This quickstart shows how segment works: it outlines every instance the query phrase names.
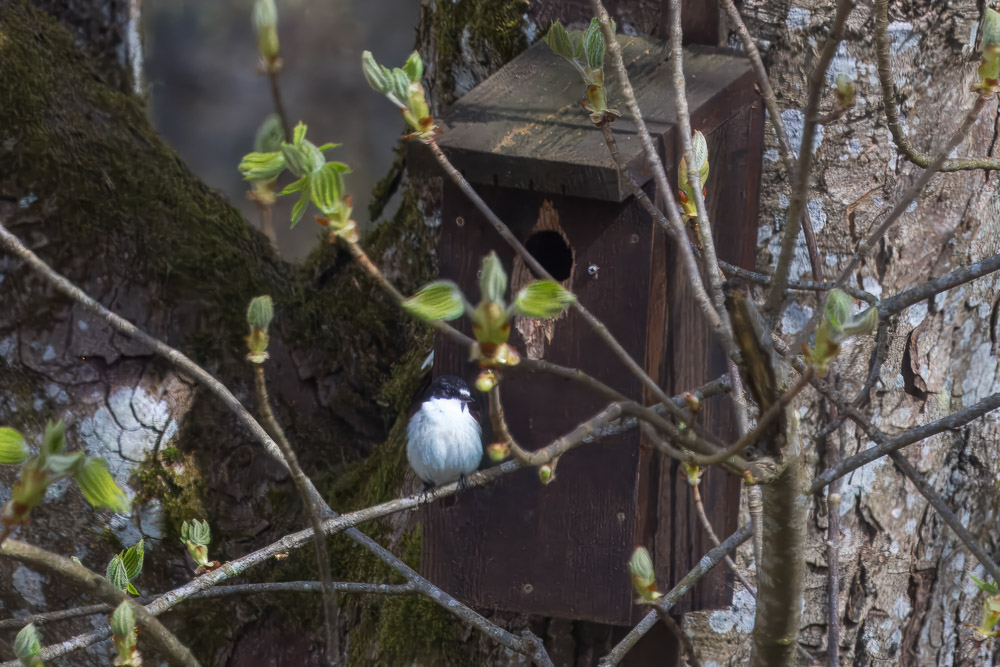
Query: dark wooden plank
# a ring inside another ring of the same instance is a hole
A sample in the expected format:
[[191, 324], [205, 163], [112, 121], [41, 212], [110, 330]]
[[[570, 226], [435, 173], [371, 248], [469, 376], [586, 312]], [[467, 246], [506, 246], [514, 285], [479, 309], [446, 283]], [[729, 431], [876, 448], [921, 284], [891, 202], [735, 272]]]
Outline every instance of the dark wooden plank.
[[[637, 430], [627, 434], [584, 446], [562, 457], [555, 482], [542, 487], [534, 470], [525, 470], [461, 497], [450, 507], [431, 507], [425, 517], [422, 566], [430, 579], [466, 602], [485, 607], [627, 625], [632, 620], [632, 590], [626, 566], [634, 544], [640, 454]], [[572, 198], [551, 197], [575, 253], [571, 287], [609, 326], [628, 351], [639, 359], [645, 357], [650, 248], [654, 230], [649, 218], [636, 207]], [[513, 435], [526, 447], [537, 449], [602, 408], [604, 401], [578, 386], [553, 377], [508, 373], [502, 384], [507, 419]], [[441, 276], [455, 279], [472, 298], [477, 296], [476, 274], [482, 255], [495, 248], [508, 270], [514, 264], [511, 252], [455, 189], [445, 188], [441, 253]], [[628, 395], [640, 395], [639, 384], [574, 313], [558, 320], [544, 357], [554, 362], [582, 367]], [[501, 188], [483, 187], [480, 192], [523, 241], [535, 224], [546, 196]], [[444, 340], [437, 341], [434, 373], [459, 373], [470, 379], [478, 372], [462, 350]], [[519, 333], [511, 337], [520, 350], [525, 348]], [[465, 221], [461, 228], [454, 224], [458, 215]], [[599, 267], [595, 276], [586, 269]]]
[[[756, 213], [759, 200], [759, 182], [763, 129], [762, 104], [758, 102], [745, 108], [707, 135], [710, 151], [711, 172], [708, 185], [707, 203], [720, 258], [747, 268], [753, 268], [756, 243]], [[726, 369], [726, 357], [715, 341], [690, 292], [689, 282], [675, 254], [668, 268], [671, 274], [670, 303], [670, 390], [675, 393], [697, 386], [722, 374]], [[655, 550], [658, 577], [665, 589], [673, 586], [712, 545], [697, 520], [690, 489], [675, 462], [661, 464], [660, 491], [661, 514]], [[703, 476], [700, 490], [707, 513], [718, 535], [723, 538], [737, 528], [740, 480], [715, 466]], [[731, 576], [722, 568], [718, 568], [699, 583], [677, 608], [677, 612], [728, 606], [731, 599]], [[731, 400], [715, 398], [706, 402], [700, 421], [708, 430], [727, 440], [735, 438], [736, 430]]]
[[[440, 122], [445, 131], [437, 140], [459, 170], [473, 183], [622, 202], [631, 194], [611, 160], [599, 129], [595, 128], [579, 104], [586, 90], [572, 66], [557, 57], [540, 41], [444, 111]], [[746, 59], [701, 47], [685, 48], [685, 74], [693, 127], [709, 126], [715, 119], [724, 120], [752, 101], [752, 91], [736, 83], [751, 73]], [[627, 66], [650, 132], [662, 143], [676, 119], [663, 42], [619, 35]], [[644, 185], [650, 178], [632, 120], [624, 116], [613, 124], [624, 161]], [[427, 164], [427, 155], [416, 148], [413, 163]], [[609, 71], [611, 101], [617, 99], [617, 85]]]

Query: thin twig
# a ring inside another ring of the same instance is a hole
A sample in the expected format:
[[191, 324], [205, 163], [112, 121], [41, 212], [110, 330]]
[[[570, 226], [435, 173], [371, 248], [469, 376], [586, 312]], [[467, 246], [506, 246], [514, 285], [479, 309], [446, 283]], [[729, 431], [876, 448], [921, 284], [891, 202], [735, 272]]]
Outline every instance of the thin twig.
[[[841, 527], [840, 517], [841, 499], [841, 479], [836, 479], [828, 486], [826, 499], [828, 528], [827, 533], [827, 608], [828, 620], [827, 637], [827, 667], [839, 667], [840, 629], [839, 599], [840, 587], [840, 549]], [[834, 443], [834, 437], [826, 438], [827, 466], [834, 468], [840, 463], [840, 442]]]
[[656, 603], [656, 609], [648, 614], [605, 656], [599, 661], [599, 667], [611, 667], [618, 664], [635, 645], [656, 623], [660, 614], [667, 614], [670, 610], [700, 579], [720, 563], [726, 555], [730, 554], [750, 537], [751, 531], [749, 524], [745, 524], [723, 542], [721, 546], [714, 548], [705, 554], [688, 574]]
[[[737, 34], [751, 63], [768, 115], [769, 120], [775, 132], [779, 148], [779, 154], [787, 171], [790, 176], [796, 173], [796, 159], [792, 152], [791, 147], [774, 91], [759, 51], [733, 0], [720, 0], [729, 20], [730, 25]], [[803, 229], [814, 280], [822, 281], [822, 266], [814, 233], [809, 216], [808, 207], [802, 208]], [[726, 272], [726, 267], [720, 262], [721, 269]]]
[[131, 600], [105, 578], [74, 561], [36, 546], [9, 538], [0, 548], [0, 556], [21, 562], [34, 569], [53, 574], [72, 583], [74, 587], [99, 599], [111, 606], [116, 607], [123, 602], [128, 602], [135, 611], [136, 621], [143, 630], [168, 657], [172, 663], [192, 667], [198, 667], [199, 663], [189, 649], [183, 644], [161, 623], [141, 605]]
[[[703, 529], [709, 537], [714, 547], [719, 547], [721, 543], [707, 515], [700, 493], [700, 485], [694, 485], [692, 488], [692, 495], [699, 521]], [[737, 567], [731, 556], [726, 555], [724, 561], [726, 565], [743, 586], [751, 595], [756, 596], [756, 588]]]
[[[622, 95], [633, 119], [644, 153], [646, 161], [654, 176], [658, 201], [662, 201], [669, 225], [673, 230], [672, 239], [687, 239], [684, 223], [679, 213], [678, 205], [668, 181], [664, 166], [644, 119], [625, 67], [620, 46], [610, 26], [610, 17], [600, 0], [589, 0], [592, 11], [601, 24], [607, 53], [611, 59], [611, 65], [619, 81]], [[691, 285], [695, 299], [713, 331], [722, 336], [724, 343], [731, 338], [731, 330], [724, 330], [725, 321], [715, 304], [720, 303], [719, 299], [710, 297], [706, 289], [702, 275], [689, 243], [679, 241], [676, 245], [681, 255], [684, 268]], [[727, 352], [732, 348], [727, 343]], [[606, 139], [611, 132], [605, 132]], [[620, 157], [616, 162], [621, 166]]]
[[718, 454], [706, 457], [694, 457], [694, 461], [700, 465], [708, 465], [720, 463], [736, 455], [747, 447], [753, 446], [773, 421], [777, 419], [792, 400], [809, 384], [814, 371], [809, 366], [794, 386], [779, 397], [760, 418], [754, 428], [741, 438], [728, 449]]
[[[864, 450], [844, 460], [835, 468], [828, 469], [816, 476], [809, 489], [809, 493], [817, 493], [835, 479], [842, 477], [863, 466], [885, 456], [891, 452], [946, 431], [957, 429], [1000, 407], [1000, 393], [996, 393], [969, 407], [927, 424], [906, 431], [891, 438], [882, 434], [884, 441], [877, 442], [876, 446]], [[854, 421], [865, 419], [849, 406], [842, 407]], [[875, 430], [876, 435], [882, 432]]]
[[[825, 292], [836, 288], [846, 292], [854, 298], [873, 305], [878, 304], [878, 297], [864, 290], [848, 285], [839, 286], [831, 281], [796, 281], [788, 280], [787, 289], [798, 291], [808, 291]], [[769, 286], [772, 281], [772, 277], [758, 272], [750, 271], [741, 267], [720, 260], [720, 266], [725, 274], [738, 277], [763, 286]]]
[[[0, 225], [0, 245], [23, 260], [59, 290], [89, 311], [99, 316], [115, 330], [142, 343], [183, 371], [187, 372], [231, 409], [271, 456], [287, 467], [280, 449], [260, 425], [227, 388], [183, 354], [146, 333], [123, 318], [107, 309], [55, 271], [28, 249], [2, 225]], [[517, 637], [489, 621], [422, 577], [396, 556], [354, 527], [352, 522], [345, 534], [369, 551], [388, 566], [401, 574], [412, 584], [447, 611], [480, 630], [505, 647], [527, 655], [540, 664], [552, 664], [543, 647], [531, 634]], [[194, 581], [206, 581], [203, 587], [191, 589], [181, 588], [164, 596], [150, 606], [156, 608], [157, 604], [169, 605], [171, 600], [178, 600], [217, 582], [212, 578], [221, 568]], [[310, 481], [306, 479], [310, 498], [331, 517], [327, 522], [338, 520], [338, 515], [332, 511]], [[61, 644], [60, 649], [74, 650], [83, 646], [76, 637]], [[309, 530], [299, 534], [309, 539], [313, 532]], [[503, 465], [491, 470], [500, 471]], [[93, 638], [98, 633], [89, 633]]]
[[623, 180], [629, 184], [636, 199], [647, 212], [664, 230], [679, 250], [682, 263], [688, 276], [694, 275], [699, 277], [697, 281], [692, 281], [693, 297], [713, 330], [718, 330], [721, 325], [719, 315], [705, 289], [691, 243], [679, 217], [674, 209], [676, 220], [667, 217], [649, 198], [621, 157], [619, 148], [610, 123], [605, 122], [600, 125], [609, 152]]
[[[912, 163], [920, 167], [926, 168], [934, 161], [931, 155], [916, 151], [900, 121], [894, 76], [891, 69], [890, 42], [887, 31], [889, 25], [888, 10], [888, 0], [874, 0], [875, 26], [874, 37], [878, 74], [887, 124], [894, 142], [900, 154]], [[1000, 159], [989, 156], [973, 158], [950, 158], [943, 160], [938, 169], [943, 172], [951, 172], [976, 169], [991, 170], [1000, 169]]]
[[912, 289], [907, 290], [896, 295], [878, 302], [879, 313], [882, 318], [886, 318], [901, 311], [910, 306], [932, 297], [939, 293], [1000, 270], [1000, 253], [952, 271]]
[[279, 68], [269, 66], [267, 69], [267, 74], [269, 81], [269, 85], [275, 111], [279, 118], [281, 123], [285, 142], [291, 142], [293, 138], [291, 125], [283, 104], [278, 79]]
[[795, 246], [799, 232], [803, 228], [802, 217], [809, 189], [813, 154], [813, 141], [816, 130], [816, 116], [828, 68], [842, 39], [847, 18], [854, 5], [853, 0], [838, 0], [835, 18], [818, 60], [810, 75], [801, 142], [790, 203], [780, 250], [766, 304], [766, 309], [775, 319], [779, 318], [784, 303], [787, 283]]
[[895, 464], [934, 508], [946, 523], [982, 565], [994, 582], [1000, 582], [1000, 567], [979, 544], [939, 494], [910, 463], [900, 451], [893, 451], [888, 454]]
[[339, 617], [337, 594], [332, 587], [333, 580], [330, 565], [330, 559], [325, 536], [322, 530], [322, 509], [312, 501], [308, 491], [308, 479], [299, 464], [296, 454], [283, 429], [274, 414], [269, 401], [265, 372], [262, 364], [254, 364], [254, 376], [258, 405], [264, 424], [270, 431], [279, 447], [291, 473], [292, 480], [303, 504], [314, 532], [314, 540], [318, 570], [323, 588], [322, 593], [326, 642], [326, 659], [328, 664], [335, 665], [340, 662]]
[[661, 613], [660, 618], [665, 625], [676, 638], [681, 646], [688, 661], [689, 667], [703, 667], [699, 657], [691, 638], [671, 615], [665, 613]]
[[[85, 293], [65, 277], [55, 271], [29, 249], [14, 235], [9, 232], [4, 225], [0, 224], [0, 245], [26, 263], [60, 292], [106, 322], [111, 328], [127, 337], [138, 341], [182, 371], [188, 374], [225, 404], [236, 416], [239, 421], [276, 461], [283, 461], [280, 448], [232, 393], [223, 384], [181, 352], [160, 341], [108, 309]], [[308, 479], [307, 486], [310, 497], [314, 502], [325, 504], [321, 496]]]
[[688, 181], [696, 204], [696, 218], [693, 222], [699, 240], [704, 262], [703, 273], [707, 278], [716, 311], [722, 323], [720, 332], [727, 352], [731, 357], [736, 348], [728, 313], [724, 305], [724, 295], [722, 289], [722, 274], [720, 269], [710, 222], [708, 218], [703, 189], [708, 184], [702, 184], [699, 171], [695, 166], [690, 117], [686, 94], [686, 87], [683, 66], [683, 50], [682, 9], [680, 0], [669, 0], [670, 39], [668, 44], [672, 73], [671, 80], [676, 108], [678, 128], [684, 158], [688, 167]]
[[837, 284], [845, 284], [853, 273], [860, 259], [872, 250], [888, 229], [909, 207], [909, 206], [923, 190], [933, 175], [937, 173], [949, 154], [968, 134], [981, 112], [988, 102], [988, 98], [978, 95], [975, 102], [959, 127], [950, 137], [945, 146], [935, 159], [921, 174], [915, 183], [905, 191], [892, 210], [874, 232], [867, 238], [859, 242], [855, 252], [837, 280]]
[[[324, 584], [320, 581], [290, 581], [288, 582], [268, 582], [217, 586], [200, 592], [186, 599], [201, 599], [258, 594], [287, 593], [322, 593]], [[91, 615], [111, 613], [112, 608], [106, 604], [91, 605], [19, 617], [0, 621], [0, 631], [21, 628], [30, 623], [39, 625]], [[365, 595], [380, 595], [393, 596], [414, 594], [418, 592], [411, 584], [377, 584], [346, 582], [331, 582], [331, 589], [341, 593]], [[156, 597], [144, 596], [138, 599], [145, 604]]]
[[[447, 158], [434, 140], [425, 142], [444, 171], [488, 221], [495, 230], [517, 253], [535, 274], [548, 280], [555, 280], [535, 257], [531, 255], [505, 224], [482, 199], [469, 183]], [[573, 310], [578, 313], [597, 335], [644, 386], [678, 418], [683, 418], [682, 411], [676, 410], [665, 392], [643, 369], [622, 346], [604, 324], [599, 320], [577, 300], [572, 303]]]

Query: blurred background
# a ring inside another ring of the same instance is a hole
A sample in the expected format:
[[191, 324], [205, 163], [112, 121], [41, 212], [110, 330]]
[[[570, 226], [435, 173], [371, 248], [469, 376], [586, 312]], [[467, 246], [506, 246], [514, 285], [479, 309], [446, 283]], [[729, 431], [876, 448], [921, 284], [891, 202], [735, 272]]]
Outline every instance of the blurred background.
[[[225, 193], [253, 224], [259, 225], [259, 211], [246, 197], [247, 186], [236, 169], [241, 157], [252, 150], [256, 130], [274, 108], [266, 75], [258, 74], [259, 57], [251, 17], [253, 0], [143, 0], [143, 21], [146, 83], [153, 123], [184, 161], [205, 183]], [[368, 204], [373, 186], [388, 170], [395, 156], [393, 151], [405, 126], [398, 110], [368, 87], [361, 70], [361, 52], [367, 49], [389, 67], [401, 66], [414, 47], [420, 0], [277, 0], [279, 38], [284, 67], [279, 77], [284, 105], [292, 125], [301, 119], [308, 127], [307, 137], [318, 145], [333, 141], [344, 145], [327, 153], [328, 159], [346, 162], [355, 172], [346, 177], [348, 191], [354, 195], [354, 217], [363, 227], [368, 221]], [[289, 230], [290, 210], [296, 196], [279, 198], [273, 221], [280, 253], [289, 260], [303, 257], [316, 244], [321, 232], [309, 212], [294, 230]]]

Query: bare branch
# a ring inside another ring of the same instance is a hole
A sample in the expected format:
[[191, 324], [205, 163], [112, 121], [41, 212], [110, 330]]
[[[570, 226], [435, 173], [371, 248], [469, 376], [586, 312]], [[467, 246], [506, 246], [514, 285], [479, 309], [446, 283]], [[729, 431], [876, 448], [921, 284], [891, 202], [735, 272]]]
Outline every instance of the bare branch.
[[809, 189], [813, 154], [813, 142], [817, 125], [816, 116], [825, 81], [826, 72], [842, 39], [847, 18], [854, 5], [853, 0], [838, 0], [835, 18], [818, 60], [809, 77], [809, 86], [801, 142], [785, 229], [772, 283], [767, 298], [766, 309], [776, 318], [781, 315], [793, 253], [799, 232], [802, 228], [802, 214]]
[[[800, 291], [812, 291], [823, 292], [838, 288], [848, 293], [854, 298], [873, 305], [878, 304], [878, 298], [872, 294], [868, 292], [849, 285], [838, 285], [831, 281], [824, 282], [806, 281], [793, 281], [789, 280], [786, 289]], [[759, 285], [768, 286], [772, 283], [772, 277], [764, 274], [748, 270], [743, 268], [720, 260], [720, 266], [725, 274], [739, 277]]]
[[130, 599], [103, 577], [72, 560], [47, 551], [36, 546], [9, 538], [0, 548], [1, 556], [19, 561], [35, 569], [50, 573], [69, 581], [77, 588], [115, 607], [124, 602], [128, 602], [134, 609], [137, 622], [174, 664], [197, 667], [199, 663], [189, 649], [185, 646], [149, 612], [141, 605]]
[[[513, 234], [507, 226], [489, 207], [461, 174], [450, 162], [435, 141], [426, 142], [435, 158], [448, 176], [459, 188], [490, 223], [497, 232], [517, 253], [535, 274], [549, 280], [554, 280], [550, 274]], [[669, 411], [674, 412], [674, 407], [664, 390], [654, 381], [619, 343], [604, 324], [599, 320], [577, 300], [572, 304], [572, 308], [579, 314], [620, 360]], [[675, 416], [681, 417], [680, 410]]]
[[914, 304], [923, 301], [940, 293], [994, 272], [1000, 270], [1000, 253], [979, 261], [968, 266], [962, 267], [923, 284], [881, 301], [878, 304], [880, 316], [885, 318], [897, 313]]
[[[959, 428], [1000, 407], [1000, 393], [996, 393], [969, 407], [927, 424], [909, 430], [890, 438], [883, 435], [883, 441], [846, 459], [835, 468], [829, 469], [816, 476], [809, 490], [810, 494], [818, 492], [835, 479], [842, 477], [859, 468], [892, 452], [945, 431]], [[843, 409], [856, 421], [856, 417], [864, 418], [848, 406]]]
[[[888, 0], [874, 0], [875, 26], [874, 36], [876, 49], [877, 69], [887, 123], [894, 142], [900, 154], [918, 167], [928, 168], [934, 160], [930, 155], [917, 151], [911, 143], [900, 121], [893, 74], [891, 69], [890, 50], [890, 39], [887, 33], [889, 23], [888, 14]], [[944, 172], [951, 172], [976, 169], [991, 170], [1000, 169], [1000, 159], [988, 156], [975, 158], [950, 158], [943, 160], [937, 170]]]
[[656, 623], [660, 614], [666, 614], [701, 578], [721, 562], [725, 556], [730, 554], [751, 536], [750, 524], [745, 524], [728, 538], [720, 547], [713, 548], [701, 558], [696, 566], [667, 593], [657, 601], [656, 609], [645, 616], [599, 663], [599, 667], [611, 667], [618, 664], [635, 645]]
[[994, 582], [1000, 582], [1000, 568], [979, 544], [937, 492], [920, 474], [900, 451], [892, 451], [888, 454], [896, 465], [928, 501], [951, 529], [982, 565]]
[[[217, 586], [193, 595], [189, 599], [205, 599], [241, 595], [283, 593], [323, 593], [323, 581], [290, 581], [288, 582], [270, 582]], [[109, 613], [113, 610], [108, 604], [97, 604], [9, 619], [0, 621], [0, 631], [5, 630], [18, 629], [30, 623], [40, 625], [85, 616]], [[384, 595], [388, 596], [409, 595], [419, 592], [410, 584], [376, 584], [345, 582], [331, 582], [331, 589], [341, 593], [364, 595]], [[144, 596], [138, 599], [145, 603], [150, 601], [156, 597]]]
[[311, 498], [308, 490], [309, 481], [299, 464], [296, 454], [271, 408], [268, 393], [265, 372], [262, 364], [254, 364], [254, 376], [258, 405], [263, 420], [279, 447], [291, 474], [292, 480], [308, 515], [314, 533], [313, 540], [315, 547], [318, 570], [323, 587], [322, 593], [326, 642], [326, 659], [328, 664], [335, 665], [340, 662], [339, 620], [338, 601], [332, 586], [332, 578], [329, 555], [325, 536], [322, 530], [322, 509]]
[[673, 617], [668, 614], [661, 613], [660, 618], [670, 631], [674, 635], [681, 646], [684, 654], [687, 658], [689, 667], [702, 667], [702, 663], [695, 648], [690, 636], [684, 632], [680, 625]]

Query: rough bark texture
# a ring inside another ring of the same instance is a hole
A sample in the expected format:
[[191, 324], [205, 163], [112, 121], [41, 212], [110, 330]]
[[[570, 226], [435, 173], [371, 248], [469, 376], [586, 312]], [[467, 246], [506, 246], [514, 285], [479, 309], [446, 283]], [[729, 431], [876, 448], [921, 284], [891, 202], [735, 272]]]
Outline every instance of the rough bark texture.
[[[278, 410], [309, 473], [342, 510], [397, 494], [404, 483], [400, 414], [418, 385], [429, 338], [396, 312], [334, 248], [321, 247], [301, 266], [287, 265], [223, 200], [195, 180], [150, 129], [140, 103], [122, 93], [98, 39], [67, 31], [21, 3], [3, 2], [0, 16], [0, 217], [45, 259], [104, 302], [203, 362], [242, 397], [250, 399], [250, 372], [242, 360], [243, 310], [249, 298], [266, 291], [276, 298], [278, 314], [270, 370]], [[225, 561], [306, 522], [284, 473], [242, 434], [220, 407], [143, 350], [81, 314], [21, 267], [0, 257], [0, 420], [36, 437], [50, 416], [71, 423], [71, 442], [107, 457], [144, 504], [132, 522], [90, 510], [73, 487], [57, 487], [22, 536], [101, 569], [114, 552], [144, 535], [152, 541], [142, 592], [161, 591], [191, 576], [175, 535], [183, 519], [205, 516], [214, 526], [213, 556]], [[887, 460], [860, 469], [844, 481], [841, 568], [842, 665], [989, 665], [996, 655], [991, 644], [975, 644], [965, 623], [978, 621], [980, 598], [967, 574], [984, 575], [943, 523]], [[912, 308], [897, 319], [873, 405], [876, 424], [891, 434], [965, 406], [1000, 388], [995, 351], [997, 280], [989, 277]], [[862, 2], [850, 18], [847, 40], [833, 66], [858, 82], [858, 107], [822, 131], [808, 206], [829, 276], [918, 170], [897, 157], [884, 124], [875, 69], [870, 8]], [[859, 284], [887, 295], [1000, 249], [995, 175], [959, 173], [936, 176], [930, 188], [860, 269]], [[942, 3], [914, 0], [890, 6], [894, 61], [907, 128], [916, 147], [931, 152], [969, 105], [975, 64], [964, 59], [979, 15], [975, 0]], [[554, 17], [568, 24], [588, 19], [585, 1], [425, 1], [418, 37], [436, 105], [463, 94], [540, 35]], [[393, 600], [347, 599], [342, 617], [351, 664], [507, 664], [514, 660], [426, 600], [401, 597]], [[282, 654], [289, 664], [312, 664], [320, 638], [309, 631], [320, 607], [299, 597], [188, 603], [166, 620], [210, 664], [246, 664]], [[997, 553], [997, 417], [903, 450], [991, 553]], [[742, 4], [752, 32], [762, 39], [787, 126], [801, 129], [806, 76], [833, 7], [748, 0]], [[405, 292], [432, 275], [432, 226], [439, 222], [434, 185], [405, 186], [401, 211], [366, 240], [372, 254]], [[746, 665], [754, 608], [749, 594], [738, 590], [733, 608], [686, 617], [706, 665]], [[811, 505], [802, 642], [821, 658], [826, 638], [825, 509]], [[79, 603], [73, 592], [22, 567], [0, 562], [0, 599], [5, 609], [40, 611]], [[607, 651], [608, 631], [568, 622], [535, 619], [529, 624], [549, 642], [556, 665], [585, 665]], [[789, 197], [789, 178], [772, 149], [766, 156], [759, 267], [771, 266]], [[382, 566], [340, 540], [333, 540], [336, 579], [395, 582]], [[623, 30], [655, 35], [662, 29], [660, 1], [623, 0], [607, 4]], [[363, 528], [415, 562], [420, 541], [400, 518]], [[861, 385], [872, 343], [847, 344], [838, 365], [848, 396]], [[995, 154], [997, 119], [995, 103], [958, 154]], [[312, 571], [310, 549], [255, 576], [293, 579]], [[789, 309], [781, 326], [790, 337], [817, 304], [808, 298]], [[93, 626], [83, 621], [42, 630], [47, 641]], [[819, 410], [802, 414], [802, 445], [807, 453]], [[530, 620], [496, 613], [493, 618], [515, 632]], [[805, 247], [798, 249], [792, 277], [808, 277]], [[75, 655], [67, 664], [105, 664], [106, 654]], [[847, 455], [869, 444], [847, 427]], [[65, 2], [49, 6], [67, 18]]]

